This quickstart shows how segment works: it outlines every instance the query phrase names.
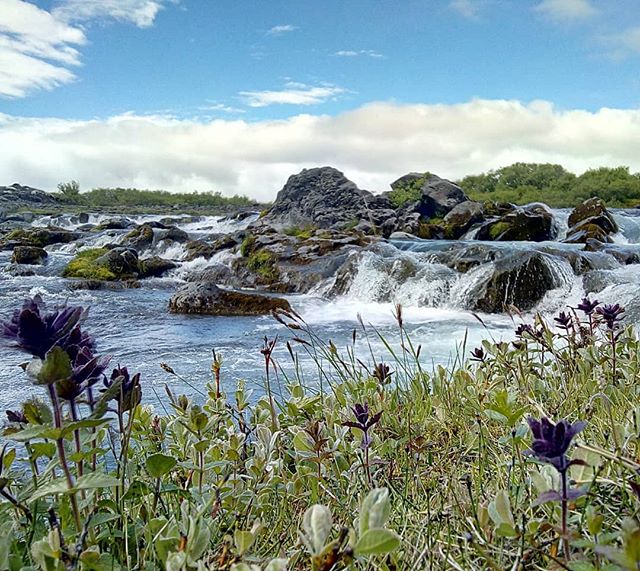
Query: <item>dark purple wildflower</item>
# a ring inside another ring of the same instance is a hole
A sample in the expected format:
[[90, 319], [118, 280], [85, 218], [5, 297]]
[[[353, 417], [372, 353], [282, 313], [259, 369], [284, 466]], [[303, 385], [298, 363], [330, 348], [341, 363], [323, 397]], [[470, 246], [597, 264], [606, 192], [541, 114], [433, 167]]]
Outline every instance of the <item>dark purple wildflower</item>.
[[611, 304], [600, 306], [596, 308], [596, 313], [601, 316], [603, 320], [606, 324], [608, 329], [612, 330], [616, 328], [616, 324], [622, 319], [622, 314], [626, 310], [618, 304], [611, 305]]
[[482, 362], [485, 360], [486, 356], [485, 352], [482, 347], [477, 347], [471, 351], [471, 360]]
[[366, 450], [371, 445], [371, 439], [369, 435], [369, 429], [379, 421], [382, 415], [382, 411], [372, 416], [370, 416], [368, 404], [355, 404], [352, 408], [356, 421], [347, 421], [342, 424], [345, 426], [361, 429], [364, 433], [362, 438], [361, 447]]
[[601, 303], [596, 300], [591, 301], [588, 297], [582, 299], [581, 304], [578, 304], [576, 308], [580, 310], [588, 316], [592, 315], [596, 307]]
[[521, 324], [516, 328], [515, 332], [516, 336], [521, 337], [525, 335], [526, 334], [534, 335], [534, 331], [532, 326], [529, 324]]
[[61, 399], [71, 401], [76, 399], [88, 388], [94, 385], [102, 378], [110, 360], [109, 356], [104, 357], [94, 356], [91, 350], [86, 346], [77, 350], [72, 365], [72, 374], [70, 378], [56, 383], [56, 392]]
[[60, 346], [66, 349], [67, 342], [71, 334], [84, 316], [86, 312], [82, 307], [67, 307], [50, 312], [45, 312], [45, 306], [40, 297], [36, 296], [32, 299], [25, 300], [22, 308], [15, 311], [10, 320], [3, 322], [0, 327], [0, 335], [14, 342], [21, 349], [37, 357], [44, 359], [47, 352], [54, 346]]
[[104, 383], [105, 387], [109, 388], [117, 381], [121, 379], [122, 384], [119, 392], [115, 395], [114, 400], [118, 401], [119, 412], [125, 412], [131, 410], [141, 402], [140, 372], [131, 377], [126, 367], [118, 367], [113, 370], [110, 379], [104, 378]]
[[14, 423], [27, 424], [28, 420], [22, 411], [18, 411], [6, 410], [5, 412], [9, 422]]
[[585, 428], [586, 422], [580, 421], [572, 424], [563, 419], [555, 425], [546, 418], [539, 420], [529, 417], [528, 423], [534, 438], [534, 440], [528, 453], [542, 461], [553, 465], [558, 471], [563, 472], [569, 467], [569, 462], [566, 456], [566, 453], [574, 437]]
[[554, 321], [560, 328], [568, 331], [572, 323], [572, 319], [570, 315], [563, 311], [558, 314], [558, 317], [554, 317]]
[[381, 362], [381, 363], [376, 364], [374, 369], [373, 376], [377, 379], [380, 384], [386, 384], [390, 382], [391, 378], [391, 371], [389, 365]]

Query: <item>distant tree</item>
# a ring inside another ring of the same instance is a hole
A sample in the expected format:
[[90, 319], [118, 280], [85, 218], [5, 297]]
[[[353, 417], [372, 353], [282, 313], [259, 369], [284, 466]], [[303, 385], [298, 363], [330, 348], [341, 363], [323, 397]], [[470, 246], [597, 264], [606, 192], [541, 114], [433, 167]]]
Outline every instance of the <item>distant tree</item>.
[[74, 180], [70, 180], [72, 181], [57, 184], [57, 189], [67, 198], [71, 200], [77, 199], [80, 193], [80, 187], [78, 182]]

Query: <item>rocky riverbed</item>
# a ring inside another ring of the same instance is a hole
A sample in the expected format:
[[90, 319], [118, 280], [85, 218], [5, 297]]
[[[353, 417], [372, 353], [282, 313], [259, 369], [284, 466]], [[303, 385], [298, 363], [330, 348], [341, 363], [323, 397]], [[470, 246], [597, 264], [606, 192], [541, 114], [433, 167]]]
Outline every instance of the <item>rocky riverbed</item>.
[[[360, 316], [393, 337], [392, 305], [402, 303], [408, 324], [433, 361], [445, 362], [467, 333], [476, 341], [487, 334], [471, 312], [482, 314], [482, 322], [496, 334], [508, 337], [514, 326], [509, 316], [520, 311], [556, 311], [588, 294], [607, 302], [625, 303], [630, 321], [640, 316], [640, 210], [610, 211], [595, 197], [571, 210], [553, 210], [542, 204], [520, 205], [470, 201], [459, 186], [428, 173], [410, 173], [391, 183], [389, 192], [376, 195], [359, 188], [336, 169], [325, 167], [305, 170], [289, 178], [269, 210], [221, 217], [191, 216], [111, 216], [95, 212], [41, 216], [0, 212], [0, 299], [6, 315], [27, 294], [40, 293], [55, 303], [68, 299], [90, 305], [98, 335], [106, 338], [106, 349], [145, 371], [150, 382], [163, 379], [158, 362], [178, 355], [186, 373], [206, 378], [211, 347], [226, 349], [230, 384], [241, 378], [260, 380], [260, 337], [284, 332], [268, 315], [275, 308], [292, 308], [330, 337], [347, 342]], [[20, 397], [11, 384], [18, 358], [4, 347], [0, 369], [0, 406]], [[24, 211], [30, 195], [41, 205], [48, 196], [26, 187], [3, 187], [2, 196], [15, 192]], [[284, 363], [288, 357], [283, 344], [281, 356]]]

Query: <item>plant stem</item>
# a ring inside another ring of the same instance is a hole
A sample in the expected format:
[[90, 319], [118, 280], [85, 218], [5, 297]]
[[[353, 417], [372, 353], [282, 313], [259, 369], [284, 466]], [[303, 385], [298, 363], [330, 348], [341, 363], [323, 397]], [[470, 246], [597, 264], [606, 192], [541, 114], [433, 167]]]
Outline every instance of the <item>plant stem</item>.
[[562, 485], [562, 497], [561, 501], [562, 513], [562, 533], [563, 549], [566, 561], [570, 561], [570, 548], [567, 525], [568, 511], [567, 480], [567, 468], [564, 468], [560, 473]]

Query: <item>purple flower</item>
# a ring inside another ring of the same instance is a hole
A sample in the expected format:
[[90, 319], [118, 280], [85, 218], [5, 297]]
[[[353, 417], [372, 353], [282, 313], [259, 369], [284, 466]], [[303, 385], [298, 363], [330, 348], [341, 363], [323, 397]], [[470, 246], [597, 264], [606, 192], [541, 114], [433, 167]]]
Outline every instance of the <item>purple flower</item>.
[[370, 416], [368, 404], [364, 404], [355, 404], [352, 408], [356, 421], [349, 421], [343, 422], [343, 426], [346, 426], [359, 429], [363, 431], [363, 435], [361, 443], [361, 448], [365, 450], [369, 448], [372, 440], [369, 434], [369, 429], [379, 421], [382, 415], [382, 411], [372, 416]]
[[564, 311], [559, 313], [557, 317], [554, 317], [554, 320], [559, 327], [568, 331], [571, 325], [572, 321], [571, 315], [567, 314]]
[[546, 418], [538, 420], [530, 417], [528, 423], [534, 438], [531, 448], [526, 452], [542, 461], [551, 464], [559, 471], [564, 471], [568, 468], [569, 464], [566, 453], [574, 437], [585, 428], [586, 422], [580, 421], [572, 424], [565, 420], [561, 420], [555, 425]]
[[591, 301], [588, 297], [582, 299], [581, 303], [577, 305], [577, 309], [581, 310], [583, 312], [588, 316], [592, 314], [596, 308], [600, 303], [599, 301], [595, 300]]
[[615, 329], [617, 322], [622, 319], [622, 314], [625, 310], [618, 304], [612, 305], [609, 304], [597, 307], [596, 313], [602, 317], [606, 324], [608, 329], [612, 330]]
[[482, 347], [477, 347], [471, 351], [471, 360], [482, 362], [486, 359], [486, 355]]
[[391, 379], [391, 371], [389, 365], [381, 362], [381, 363], [376, 364], [374, 369], [373, 376], [377, 379], [380, 384], [387, 384]]
[[22, 411], [18, 411], [6, 410], [5, 412], [9, 422], [14, 423], [27, 424], [28, 420]]
[[521, 324], [516, 328], [515, 332], [516, 336], [521, 337], [527, 334], [533, 335], [534, 331], [531, 325], [529, 324]]
[[[81, 307], [66, 307], [50, 312], [45, 312], [45, 306], [40, 297], [36, 296], [32, 299], [25, 300], [22, 308], [15, 311], [10, 320], [3, 322], [0, 327], [0, 336], [13, 341], [20, 348], [37, 357], [44, 359], [47, 352], [54, 346], [65, 348], [72, 333], [87, 312]], [[82, 338], [82, 334], [78, 331], [76, 335]], [[87, 342], [86, 336], [83, 342]]]
[[110, 379], [104, 378], [104, 384], [107, 389], [111, 387], [116, 382], [121, 380], [122, 384], [119, 391], [114, 398], [118, 404], [120, 412], [125, 412], [131, 410], [141, 402], [140, 372], [130, 377], [127, 367], [118, 367], [113, 370]]
[[56, 392], [61, 399], [70, 401], [77, 399], [87, 388], [96, 384], [102, 377], [110, 361], [110, 356], [101, 357], [99, 356], [94, 356], [90, 348], [86, 346], [79, 349], [75, 346], [77, 350], [75, 357], [72, 363], [72, 374], [70, 378], [56, 383]]

